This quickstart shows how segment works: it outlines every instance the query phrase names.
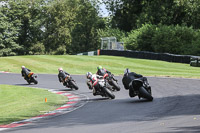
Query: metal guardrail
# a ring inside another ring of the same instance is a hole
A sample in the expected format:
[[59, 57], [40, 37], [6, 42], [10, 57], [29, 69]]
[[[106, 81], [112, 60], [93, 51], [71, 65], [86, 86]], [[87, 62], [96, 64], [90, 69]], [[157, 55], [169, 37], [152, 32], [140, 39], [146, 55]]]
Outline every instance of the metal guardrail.
[[100, 50], [95, 50], [97, 51], [93, 51], [87, 52], [79, 53], [76, 55], [86, 55], [90, 56], [99, 55], [100, 54]]

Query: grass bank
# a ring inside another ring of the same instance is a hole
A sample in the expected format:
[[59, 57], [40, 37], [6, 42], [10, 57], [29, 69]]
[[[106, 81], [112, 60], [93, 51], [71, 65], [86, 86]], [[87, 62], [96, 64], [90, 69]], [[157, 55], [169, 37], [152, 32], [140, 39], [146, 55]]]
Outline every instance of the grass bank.
[[129, 67], [131, 71], [142, 74], [146, 76], [164, 76], [175, 77], [196, 78], [200, 78], [200, 68], [196, 67], [190, 67], [189, 64], [173, 63], [162, 61], [151, 60], [141, 59], [128, 58], [124, 57], [108, 56], [88, 56], [66, 55], [34, 55], [32, 56], [21, 56], [5, 57], [1, 57], [0, 60], [1, 64], [0, 65], [0, 71], [8, 71], [16, 73], [20, 73], [21, 69], [22, 64], [23, 65], [31, 69], [33, 72], [38, 73], [43, 73], [56, 74], [58, 73], [57, 68], [61, 67], [71, 74], [84, 74], [89, 71], [95, 73], [97, 69], [96, 69], [98, 65], [101, 65], [116, 75], [124, 74], [123, 73], [124, 69]]
[[[12, 122], [21, 120], [25, 119], [42, 114], [43, 114], [48, 111], [53, 110], [67, 102], [67, 97], [51, 93], [46, 90], [42, 89], [26, 87], [17, 86], [5, 85], [0, 85], [0, 99], [1, 97], [0, 104], [0, 125], [7, 124]], [[47, 98], [47, 102], [45, 102], [45, 98]]]

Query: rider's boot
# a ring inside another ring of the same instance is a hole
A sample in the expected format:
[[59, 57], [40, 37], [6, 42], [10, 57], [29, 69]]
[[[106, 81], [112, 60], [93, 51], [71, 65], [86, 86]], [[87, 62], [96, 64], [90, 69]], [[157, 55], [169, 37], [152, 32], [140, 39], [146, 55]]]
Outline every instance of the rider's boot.
[[66, 82], [63, 82], [63, 86], [66, 86]]
[[137, 95], [133, 89], [129, 89], [129, 96], [131, 97], [135, 97]]
[[96, 96], [97, 94], [96, 90], [97, 89], [93, 88], [93, 95]]

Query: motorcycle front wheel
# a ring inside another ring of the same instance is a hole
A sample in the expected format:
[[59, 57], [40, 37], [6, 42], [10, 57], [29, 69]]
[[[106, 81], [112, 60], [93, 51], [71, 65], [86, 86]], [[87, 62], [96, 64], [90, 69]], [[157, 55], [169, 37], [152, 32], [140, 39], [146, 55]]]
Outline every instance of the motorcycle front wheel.
[[38, 82], [34, 77], [33, 80], [34, 84], [38, 84]]
[[120, 88], [116, 81], [111, 80], [111, 83], [116, 91], [120, 91]]

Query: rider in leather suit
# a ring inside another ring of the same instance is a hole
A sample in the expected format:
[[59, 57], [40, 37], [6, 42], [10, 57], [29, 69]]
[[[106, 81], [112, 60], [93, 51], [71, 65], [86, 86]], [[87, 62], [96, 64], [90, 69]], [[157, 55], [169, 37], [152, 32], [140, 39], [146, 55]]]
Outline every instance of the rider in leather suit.
[[103, 77], [96, 74], [92, 74], [91, 72], [87, 72], [86, 75], [87, 80], [88, 78], [87, 82], [88, 88], [91, 90], [93, 90], [93, 95], [96, 96], [94, 95], [99, 95], [100, 93], [98, 90], [99, 85], [98, 80], [98, 78]]
[[112, 73], [101, 66], [98, 66], [97, 69], [97, 75], [104, 76], [105, 73]]
[[142, 76], [141, 74], [138, 74], [134, 72], [130, 72], [130, 71], [127, 67], [124, 72], [124, 75], [122, 81], [123, 84], [125, 89], [128, 90], [129, 88], [129, 96], [132, 97], [136, 96], [134, 89], [131, 83], [132, 83], [133, 80], [137, 78], [143, 78], [143, 81], [147, 83], [145, 84], [147, 84], [149, 88], [151, 88], [148, 83], [147, 78]]
[[59, 71], [58, 76], [59, 82], [62, 82], [64, 86], [68, 86], [68, 85], [65, 81], [65, 77], [66, 79], [67, 75], [71, 75], [70, 74], [64, 71], [63, 72], [63, 68], [59, 68], [58, 71]]
[[20, 67], [22, 68], [21, 72], [23, 78], [24, 76], [25, 81], [26, 80], [30, 79], [28, 77], [28, 74], [32, 71], [24, 66]]

